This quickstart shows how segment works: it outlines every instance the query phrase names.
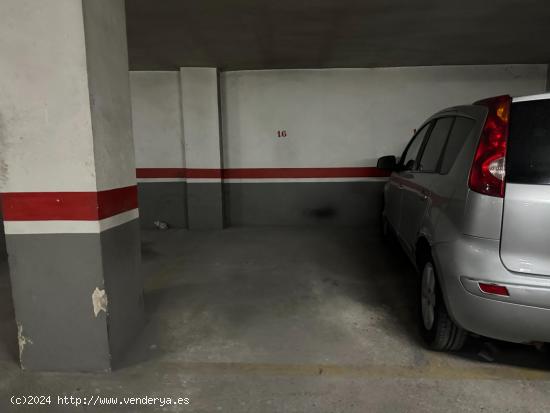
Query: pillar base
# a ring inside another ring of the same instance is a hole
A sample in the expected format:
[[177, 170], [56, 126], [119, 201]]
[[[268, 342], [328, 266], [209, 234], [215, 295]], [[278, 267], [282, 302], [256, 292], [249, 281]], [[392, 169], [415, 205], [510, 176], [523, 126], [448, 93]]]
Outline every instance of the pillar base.
[[135, 335], [143, 322], [143, 308], [142, 281], [139, 273], [140, 251], [139, 221], [135, 219], [100, 233], [62, 234], [7, 234], [6, 239], [9, 255], [9, 264], [18, 332], [21, 365], [23, 369], [46, 371], [75, 371], [86, 372], [109, 371], [121, 359], [123, 350]]

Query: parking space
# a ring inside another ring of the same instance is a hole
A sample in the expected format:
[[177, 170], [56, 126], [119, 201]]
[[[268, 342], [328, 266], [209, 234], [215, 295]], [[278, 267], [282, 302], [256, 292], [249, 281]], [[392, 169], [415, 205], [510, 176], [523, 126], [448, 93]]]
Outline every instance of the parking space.
[[0, 411], [28, 412], [38, 396], [48, 398], [47, 411], [111, 411], [282, 412], [545, 411], [550, 403], [550, 219], [550, 55], [548, 51], [550, 7], [542, 0], [521, 4], [516, 0], [474, 1], [338, 0], [300, 1], [214, 0], [0, 0]]
[[[473, 337], [462, 352], [454, 354], [430, 352], [423, 347], [416, 327], [415, 298], [417, 287], [414, 271], [405, 257], [368, 230], [346, 229], [263, 228], [200, 232], [174, 231], [144, 231], [142, 247], [145, 288], [146, 321], [145, 328], [118, 369], [110, 375], [64, 374], [32, 374], [20, 371], [14, 358], [17, 346], [3, 334], [1, 363], [0, 400], [30, 385], [36, 391], [52, 394], [65, 393], [80, 395], [127, 396], [146, 395], [190, 397], [193, 411], [346, 411], [443, 411], [453, 402], [453, 411], [477, 411], [485, 406], [492, 411], [543, 411], [548, 402], [548, 355], [532, 348]], [[6, 304], [2, 314], [3, 331], [7, 333], [10, 313]], [[4, 267], [2, 297], [9, 298]], [[97, 411], [110, 411], [106, 406]]]

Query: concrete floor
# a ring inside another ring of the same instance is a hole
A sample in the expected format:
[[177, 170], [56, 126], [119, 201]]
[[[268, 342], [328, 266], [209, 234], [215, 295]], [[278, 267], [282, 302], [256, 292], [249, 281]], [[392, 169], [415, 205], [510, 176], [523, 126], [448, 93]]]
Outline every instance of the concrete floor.
[[[111, 374], [75, 374], [35, 373], [20, 371], [16, 362], [16, 337], [5, 263], [0, 278], [0, 411], [36, 411], [29, 408], [15, 408], [9, 404], [10, 395], [33, 394], [115, 397], [190, 397], [189, 406], [118, 406], [117, 411], [252, 412], [347, 412], [478, 411], [547, 411], [550, 404], [550, 365], [548, 356], [529, 347], [495, 342], [479, 338], [471, 340], [466, 350], [458, 354], [439, 354], [425, 350], [419, 340], [414, 321], [415, 282], [412, 269], [402, 254], [381, 243], [379, 239], [366, 231], [353, 229], [229, 229], [221, 232], [153, 231], [143, 233], [143, 269], [146, 281], [147, 324], [120, 368]], [[479, 353], [494, 345], [494, 363], [485, 363]], [[102, 412], [116, 411], [112, 406], [87, 408], [80, 409]], [[50, 411], [75, 411], [74, 407], [51, 406]]]

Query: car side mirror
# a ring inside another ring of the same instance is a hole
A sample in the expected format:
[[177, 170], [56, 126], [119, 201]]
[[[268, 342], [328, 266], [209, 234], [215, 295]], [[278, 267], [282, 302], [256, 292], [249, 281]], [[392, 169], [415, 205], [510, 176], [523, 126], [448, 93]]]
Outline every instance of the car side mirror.
[[384, 156], [379, 158], [377, 162], [377, 168], [380, 169], [388, 170], [393, 171], [397, 169], [397, 164], [396, 157], [392, 155], [388, 156]]

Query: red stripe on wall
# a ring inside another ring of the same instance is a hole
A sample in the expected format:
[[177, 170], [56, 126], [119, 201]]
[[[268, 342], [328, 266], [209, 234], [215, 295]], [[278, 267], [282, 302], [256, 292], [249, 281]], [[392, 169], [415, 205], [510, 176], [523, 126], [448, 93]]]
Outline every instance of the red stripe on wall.
[[136, 177], [139, 178], [186, 178], [186, 168], [136, 168]]
[[188, 168], [187, 171], [187, 178], [196, 178], [194, 179], [203, 178], [212, 178], [212, 179], [216, 178], [221, 179], [222, 177], [222, 170], [220, 169], [206, 169]]
[[74, 220], [89, 221], [103, 219], [137, 208], [137, 186], [131, 186], [96, 192], [15, 192], [2, 194], [2, 201], [4, 220], [9, 221], [32, 221], [55, 220]]
[[136, 168], [136, 178], [209, 178], [215, 178], [220, 179], [222, 176], [222, 172], [220, 169], [210, 168], [211, 169], [204, 168], [198, 169], [200, 168]]
[[207, 178], [240, 179], [262, 179], [285, 178], [346, 178], [369, 177], [385, 177], [389, 176], [389, 172], [375, 167], [334, 167], [332, 168], [254, 168], [210, 169], [162, 168], [136, 168], [136, 174], [137, 178]]
[[134, 209], [138, 207], [138, 200], [137, 185], [103, 191], [99, 191], [97, 194], [99, 209], [98, 215], [99, 219], [103, 219]]

